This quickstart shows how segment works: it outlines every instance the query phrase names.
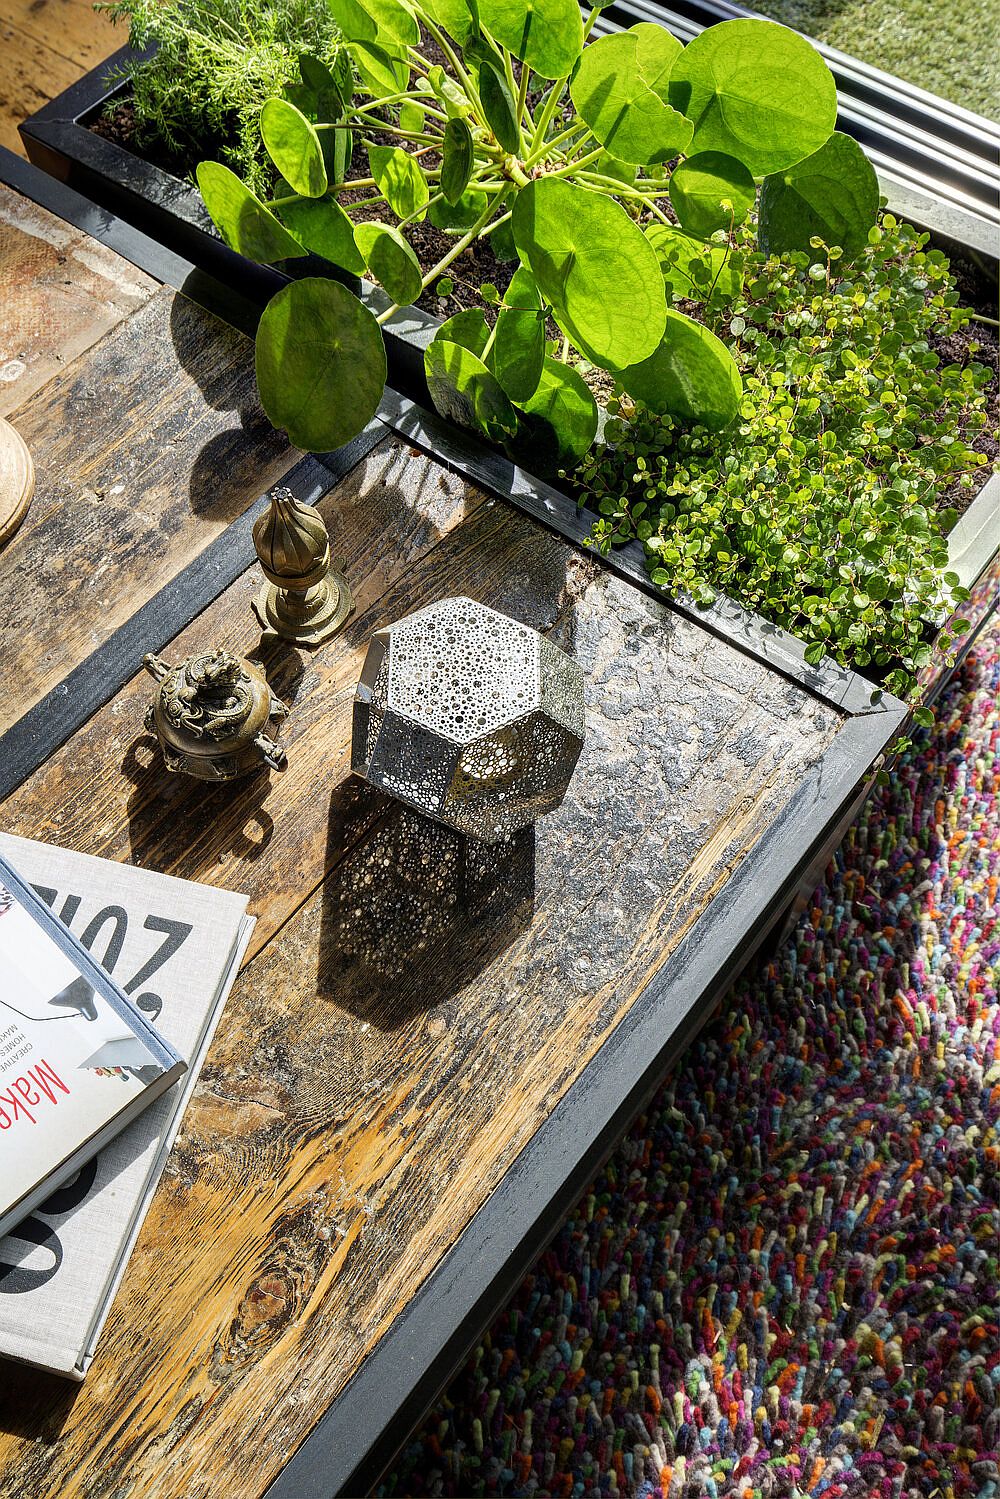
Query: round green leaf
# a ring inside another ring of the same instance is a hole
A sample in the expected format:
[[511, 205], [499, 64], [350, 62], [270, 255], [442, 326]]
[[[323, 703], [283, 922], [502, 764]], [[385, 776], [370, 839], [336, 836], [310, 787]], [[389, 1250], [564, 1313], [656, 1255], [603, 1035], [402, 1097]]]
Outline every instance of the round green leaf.
[[657, 254], [667, 293], [716, 307], [734, 299], [742, 289], [742, 277], [734, 267], [732, 256], [725, 247], [709, 245], [674, 228], [655, 223], [646, 230], [646, 235]]
[[447, 231], [463, 231], [472, 227], [486, 207], [487, 197], [485, 193], [475, 190], [467, 190], [461, 196], [456, 204], [452, 205], [441, 199], [431, 202], [427, 215], [429, 222], [439, 229]]
[[373, 417], [381, 399], [386, 377], [386, 358], [381, 332], [372, 314], [342, 284], [323, 278], [307, 278], [292, 282], [274, 296], [261, 317], [256, 337], [256, 373], [262, 404], [272, 424], [287, 431], [291, 444], [307, 451], [324, 452], [338, 448], [356, 436]]
[[589, 388], [577, 371], [547, 356], [536, 389], [529, 400], [520, 404], [521, 416], [516, 434], [507, 444], [507, 451], [515, 461], [543, 477], [552, 477], [560, 469], [573, 469], [589, 450], [596, 433], [598, 417], [596, 404]]
[[282, 220], [298, 242], [307, 250], [354, 274], [362, 274], [367, 266], [354, 240], [354, 226], [349, 216], [332, 197], [319, 200], [303, 199], [284, 205], [280, 211]]
[[639, 40], [633, 31], [623, 31], [589, 44], [584, 50], [569, 89], [576, 110], [608, 152], [628, 163], [651, 164], [664, 162], [686, 149], [693, 131], [692, 123], [659, 98], [643, 77], [638, 60]]
[[375, 41], [378, 29], [376, 21], [366, 8], [356, 0], [327, 0], [328, 7], [344, 39], [348, 41]]
[[207, 209], [226, 244], [235, 251], [261, 263], [269, 264], [280, 260], [302, 256], [305, 252], [274, 215], [245, 185], [235, 174], [222, 164], [214, 162], [202, 162], [197, 168], [196, 179]]
[[537, 288], [529, 272], [520, 266], [511, 280], [504, 297], [504, 306], [497, 319], [496, 334], [489, 361], [490, 367], [513, 402], [520, 404], [528, 400], [537, 388], [545, 356], [545, 318]]
[[401, 219], [422, 219], [430, 196], [426, 179], [416, 159], [402, 147], [389, 147], [370, 144], [367, 148], [372, 174], [380, 190], [393, 212]]
[[490, 330], [483, 313], [478, 309], [465, 309], [454, 315], [442, 323], [435, 336], [435, 341], [457, 344], [480, 357], [489, 341]]
[[280, 98], [270, 98], [262, 108], [260, 118], [261, 135], [268, 154], [282, 176], [295, 192], [307, 198], [321, 198], [328, 189], [327, 173], [319, 137], [314, 127], [292, 103]]
[[513, 240], [512, 222], [509, 217], [500, 222], [489, 234], [489, 243], [498, 261], [505, 263], [519, 259], [517, 248]]
[[413, 13], [398, 0], [365, 0], [364, 5], [357, 0], [326, 0], [343, 36], [347, 41], [378, 42], [384, 45], [395, 46], [415, 45], [419, 40], [419, 28]]
[[522, 189], [516, 198], [511, 221], [516, 248], [560, 327], [587, 358], [605, 368], [618, 369], [638, 362], [652, 353], [662, 337], [666, 309], [656, 252], [618, 202], [552, 177], [542, 177]]
[[613, 179], [629, 186], [633, 185], [636, 179], [636, 165], [624, 162], [604, 150], [591, 169], [595, 174]]
[[335, 72], [319, 59], [304, 53], [299, 56], [299, 69], [302, 82], [302, 94], [298, 93], [294, 84], [286, 85], [285, 96], [306, 114], [324, 122], [340, 120], [349, 104], [353, 90], [353, 80], [348, 59], [346, 70], [341, 67], [339, 53]]
[[618, 378], [627, 392], [654, 411], [670, 413], [713, 430], [721, 430], [736, 417], [742, 397], [742, 381], [735, 362], [725, 345], [704, 326], [673, 310], [666, 312], [666, 330], [659, 346], [650, 358], [621, 372]]
[[398, 0], [364, 0], [364, 6], [376, 23], [378, 31], [377, 39], [384, 44], [394, 44], [402, 47], [418, 45], [420, 39], [420, 32], [418, 22], [409, 7]]
[[571, 73], [583, 46], [582, 14], [577, 0], [479, 0], [479, 12], [482, 23], [496, 40], [546, 79], [561, 79]]
[[358, 224], [354, 231], [356, 243], [372, 276], [378, 281], [397, 304], [408, 305], [419, 297], [422, 287], [422, 274], [418, 259], [408, 243], [396, 228], [376, 222]]
[[693, 153], [712, 150], [736, 157], [757, 177], [783, 170], [817, 150], [834, 130], [837, 106], [835, 79], [823, 59], [803, 37], [770, 21], [742, 18], [710, 26], [685, 46], [673, 69], [669, 89], [670, 103], [694, 120]]
[[742, 288], [742, 276], [734, 269], [731, 255], [726, 247], [709, 245], [673, 227], [655, 223], [646, 230], [646, 236], [656, 252], [667, 291], [674, 295], [716, 306], [733, 300]]
[[399, 107], [398, 121], [400, 129], [419, 134], [424, 131], [426, 123], [426, 114], [424, 108], [417, 102], [407, 99]]
[[442, 28], [463, 47], [476, 33], [477, 28], [466, 0], [422, 0], [422, 8], [438, 26]]
[[464, 118], [455, 118], [448, 121], [444, 129], [440, 186], [448, 202], [453, 206], [459, 202], [469, 182], [474, 164], [474, 143], [470, 128]]
[[520, 132], [517, 118], [516, 105], [505, 78], [490, 65], [484, 62], [479, 71], [479, 93], [485, 118], [497, 141], [504, 151], [514, 154], [520, 147]]
[[682, 44], [664, 27], [654, 22], [640, 22], [627, 29], [637, 40], [637, 57], [639, 69], [646, 83], [661, 100], [667, 102], [670, 75], [682, 50]]
[[776, 254], [811, 249], [810, 238], [819, 237], [827, 246], [838, 245], [850, 259], [866, 244], [869, 231], [875, 223], [879, 204], [879, 184], [874, 168], [855, 139], [836, 131], [818, 151], [785, 172], [767, 177], [761, 191], [758, 231], [760, 244], [765, 253]]
[[405, 53], [396, 48], [384, 46], [373, 42], [357, 40], [349, 42], [349, 50], [353, 59], [364, 91], [378, 97], [401, 92], [407, 88], [410, 72]]
[[516, 432], [517, 414], [499, 383], [477, 355], [460, 345], [436, 338], [424, 353], [425, 371], [429, 390], [436, 408], [443, 416], [470, 430], [483, 433], [493, 440], [500, 440]]
[[353, 133], [349, 128], [339, 128], [324, 131], [320, 137], [328, 178], [333, 183], [338, 185], [346, 180], [353, 151]]
[[[719, 152], [707, 151], [697, 153], [679, 164], [671, 176], [669, 190], [671, 203], [683, 228], [689, 232], [707, 239], [717, 230], [727, 230], [742, 223], [753, 206], [756, 196], [754, 180], [746, 167], [735, 158]], [[728, 202], [732, 208], [723, 208], [723, 202]]]

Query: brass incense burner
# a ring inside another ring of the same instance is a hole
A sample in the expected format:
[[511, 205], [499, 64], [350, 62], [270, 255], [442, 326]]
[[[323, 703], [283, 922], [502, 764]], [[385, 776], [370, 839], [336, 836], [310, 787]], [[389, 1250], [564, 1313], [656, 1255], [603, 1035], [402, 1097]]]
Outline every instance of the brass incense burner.
[[331, 567], [329, 536], [324, 520], [315, 508], [297, 499], [287, 487], [272, 490], [268, 509], [253, 526], [253, 541], [266, 582], [252, 606], [262, 628], [299, 645], [318, 645], [341, 631], [355, 605], [345, 576]]
[[144, 667], [161, 685], [145, 717], [146, 730], [156, 733], [167, 769], [210, 781], [227, 781], [267, 766], [280, 771], [286, 767], [286, 754], [267, 731], [271, 720], [285, 718], [288, 709], [273, 695], [261, 670], [252, 663], [221, 650], [198, 653], [173, 667], [154, 654], [144, 656]]

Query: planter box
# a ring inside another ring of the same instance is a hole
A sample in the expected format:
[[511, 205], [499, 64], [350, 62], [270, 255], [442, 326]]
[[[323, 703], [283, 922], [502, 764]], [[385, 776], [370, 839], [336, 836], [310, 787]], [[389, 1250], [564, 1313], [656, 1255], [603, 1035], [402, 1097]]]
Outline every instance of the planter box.
[[[291, 261], [282, 269], [260, 266], [233, 252], [221, 241], [194, 187], [93, 132], [87, 125], [128, 89], [127, 83], [107, 84], [108, 74], [134, 54], [125, 46], [23, 124], [21, 131], [30, 160], [92, 201], [124, 219], [170, 251], [189, 260], [259, 309], [291, 276], [328, 275], [350, 282], [373, 312], [383, 312], [390, 301], [378, 287], [349, 277], [314, 255]], [[427, 414], [429, 403], [422, 358], [440, 323], [433, 316], [413, 307], [399, 310], [385, 327], [389, 386], [382, 416], [418, 445], [466, 470], [483, 488], [536, 515], [564, 535], [582, 543], [590, 533], [590, 520], [571, 497], [517, 467], [464, 431], [456, 445], [449, 424]], [[974, 596], [962, 612], [972, 623], [956, 654], [939, 647], [921, 677], [922, 702], [932, 703], [996, 606], [1000, 576], [1000, 475], [986, 482], [950, 538], [950, 565]], [[672, 606], [841, 704], [866, 688], [869, 699], [876, 686], [828, 661], [813, 669], [804, 662], [804, 646], [797, 638], [722, 597], [707, 612], [682, 597], [673, 597]], [[930, 215], [946, 248], [965, 250], [975, 264], [1000, 251], [1000, 237], [986, 220], [945, 205], [946, 211]], [[739, 11], [716, 0], [688, 0], [688, 9], [702, 20], [683, 19], [643, 0], [631, 5], [618, 4], [607, 13], [624, 25], [654, 15], [684, 35]], [[635, 543], [614, 553], [609, 565], [652, 592], [640, 544]], [[945, 618], [927, 619], [928, 640], [938, 635]], [[827, 60], [843, 69], [851, 61], [832, 53]], [[869, 80], [866, 106], [870, 116], [872, 85]], [[904, 196], [900, 211], [914, 207]], [[911, 118], [908, 128], [920, 135]]]

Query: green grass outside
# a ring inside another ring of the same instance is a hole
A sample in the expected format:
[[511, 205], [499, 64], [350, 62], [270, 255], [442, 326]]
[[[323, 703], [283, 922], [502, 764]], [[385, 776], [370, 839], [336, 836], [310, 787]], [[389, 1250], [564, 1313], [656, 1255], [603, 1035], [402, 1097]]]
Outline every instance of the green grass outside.
[[992, 119], [1000, 120], [1000, 0], [760, 0], [752, 8], [771, 18]]

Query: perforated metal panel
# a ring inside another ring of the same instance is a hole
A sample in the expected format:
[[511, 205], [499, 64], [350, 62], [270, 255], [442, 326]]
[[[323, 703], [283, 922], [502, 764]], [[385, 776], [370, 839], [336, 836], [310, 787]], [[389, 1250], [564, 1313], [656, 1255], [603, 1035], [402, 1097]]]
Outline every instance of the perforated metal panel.
[[562, 799], [585, 738], [583, 675], [574, 660], [535, 630], [473, 600], [457, 596], [433, 604], [374, 635], [355, 697], [352, 767], [356, 773], [419, 811], [491, 843], [554, 809]]

